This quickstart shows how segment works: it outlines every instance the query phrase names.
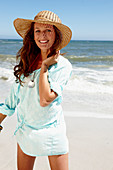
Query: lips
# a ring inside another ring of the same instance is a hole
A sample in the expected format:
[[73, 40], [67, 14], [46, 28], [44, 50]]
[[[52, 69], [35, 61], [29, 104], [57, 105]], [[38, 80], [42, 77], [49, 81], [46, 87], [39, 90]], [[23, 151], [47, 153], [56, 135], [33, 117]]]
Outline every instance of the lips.
[[40, 40], [39, 41], [41, 44], [45, 44], [49, 42], [49, 40]]

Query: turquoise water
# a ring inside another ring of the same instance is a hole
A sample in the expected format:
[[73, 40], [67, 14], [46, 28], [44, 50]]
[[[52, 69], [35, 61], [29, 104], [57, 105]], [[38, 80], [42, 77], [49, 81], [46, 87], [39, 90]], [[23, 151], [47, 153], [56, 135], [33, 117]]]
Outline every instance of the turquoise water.
[[98, 65], [104, 67], [111, 67], [113, 64], [113, 42], [111, 41], [71, 41], [67, 47], [63, 50], [64, 52], [68, 51], [68, 57], [72, 63], [74, 65], [80, 67], [78, 66], [87, 67], [98, 67]]
[[[93, 67], [93, 68], [97, 66], [107, 67], [111, 67], [113, 64], [113, 41], [76, 41], [72, 40], [65, 48], [61, 50], [61, 54], [62, 52], [66, 52], [66, 56], [75, 67], [79, 66], [84, 67]], [[9, 39], [11, 40], [0, 40], [0, 61], [4, 60], [8, 58], [10, 58], [9, 59], [14, 57], [15, 59], [15, 56], [18, 50], [21, 48], [22, 44], [22, 40], [13, 40]], [[6, 56], [9, 55], [11, 56]]]

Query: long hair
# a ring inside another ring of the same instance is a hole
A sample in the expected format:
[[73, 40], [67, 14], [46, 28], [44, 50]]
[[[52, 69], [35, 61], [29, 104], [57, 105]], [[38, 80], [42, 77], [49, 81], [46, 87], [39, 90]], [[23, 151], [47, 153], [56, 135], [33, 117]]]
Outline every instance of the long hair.
[[[39, 61], [39, 57], [38, 57], [41, 51], [39, 47], [36, 44], [34, 38], [34, 23], [31, 23], [31, 24], [30, 28], [26, 34], [24, 39], [23, 40], [23, 45], [21, 49], [17, 52], [16, 58], [17, 62], [19, 59], [19, 63], [14, 67], [14, 74], [16, 78], [16, 82], [20, 81], [20, 85], [22, 83], [21, 76], [23, 73], [24, 77], [26, 77], [30, 74], [28, 73], [32, 73], [32, 69], [30, 67], [33, 62], [36, 58], [37, 56], [37, 62]], [[62, 36], [60, 30], [55, 26], [53, 26], [55, 31], [55, 41], [53, 45], [50, 50], [50, 52], [47, 57], [49, 57], [56, 54], [56, 50], [61, 42], [62, 40]]]

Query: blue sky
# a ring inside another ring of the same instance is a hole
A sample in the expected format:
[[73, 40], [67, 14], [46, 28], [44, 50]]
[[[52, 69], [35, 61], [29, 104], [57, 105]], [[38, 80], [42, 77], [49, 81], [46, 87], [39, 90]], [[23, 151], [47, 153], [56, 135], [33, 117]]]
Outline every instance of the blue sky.
[[33, 19], [34, 17], [39, 11], [44, 10], [50, 10], [54, 12], [59, 16], [62, 21], [62, 23], [68, 25], [72, 30], [73, 36], [72, 34], [72, 39], [79, 40], [113, 40], [113, 0], [60, 0], [56, 0], [58, 1], [52, 0], [39, 0], [41, 1], [35, 0], [17, 0], [19, 1], [13, 0], [2, 0], [0, 3], [0, 38], [20, 38], [20, 36], [18, 35], [14, 29], [13, 24], [13, 20], [19, 17], [24, 18]]

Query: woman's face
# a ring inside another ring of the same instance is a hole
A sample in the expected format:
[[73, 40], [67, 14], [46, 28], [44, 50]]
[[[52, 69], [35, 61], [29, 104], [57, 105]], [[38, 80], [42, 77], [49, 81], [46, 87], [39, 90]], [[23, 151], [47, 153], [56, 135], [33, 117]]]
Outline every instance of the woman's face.
[[42, 24], [36, 23], [34, 25], [34, 39], [37, 45], [41, 50], [42, 51], [47, 51], [51, 48], [54, 43], [55, 39], [55, 31], [53, 25], [46, 24]]

